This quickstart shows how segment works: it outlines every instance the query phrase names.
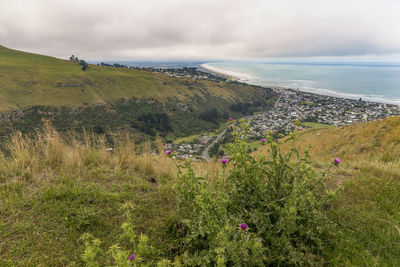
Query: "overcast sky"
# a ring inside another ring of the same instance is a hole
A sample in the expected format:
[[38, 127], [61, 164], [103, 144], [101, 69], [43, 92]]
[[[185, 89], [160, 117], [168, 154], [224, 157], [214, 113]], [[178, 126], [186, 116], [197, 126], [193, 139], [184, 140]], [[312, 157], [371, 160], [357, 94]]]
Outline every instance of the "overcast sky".
[[392, 54], [400, 54], [400, 0], [157, 0], [0, 0], [0, 44], [12, 48], [40, 53], [65, 58], [72, 54], [90, 60], [194, 59], [241, 59], [290, 56], [356, 56], [373, 55], [390, 58]]

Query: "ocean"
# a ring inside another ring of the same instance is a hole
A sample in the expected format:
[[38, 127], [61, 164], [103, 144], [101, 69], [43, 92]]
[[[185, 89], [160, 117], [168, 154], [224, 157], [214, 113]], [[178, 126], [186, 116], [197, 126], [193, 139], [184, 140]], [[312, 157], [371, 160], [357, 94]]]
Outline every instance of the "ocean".
[[357, 99], [362, 98], [363, 100], [394, 104], [400, 105], [400, 63], [390, 62], [279, 62], [236, 62], [224, 61], [201, 64], [202, 67], [208, 70], [234, 76], [243, 82], [264, 86], [274, 86], [294, 89], [314, 93], [339, 97]]

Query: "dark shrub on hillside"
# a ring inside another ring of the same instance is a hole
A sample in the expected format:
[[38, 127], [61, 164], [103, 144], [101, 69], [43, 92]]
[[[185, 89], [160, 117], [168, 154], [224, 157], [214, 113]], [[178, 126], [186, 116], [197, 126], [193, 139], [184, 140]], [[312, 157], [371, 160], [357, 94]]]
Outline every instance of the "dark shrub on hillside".
[[152, 136], [154, 136], [155, 135], [157, 131], [163, 134], [164, 134], [171, 131], [172, 130], [170, 124], [168, 116], [166, 113], [149, 113], [139, 117], [135, 123], [132, 126], [139, 129], [144, 132]]
[[219, 115], [218, 109], [214, 108], [208, 111], [203, 112], [199, 114], [199, 118], [206, 121], [216, 122], [217, 119]]

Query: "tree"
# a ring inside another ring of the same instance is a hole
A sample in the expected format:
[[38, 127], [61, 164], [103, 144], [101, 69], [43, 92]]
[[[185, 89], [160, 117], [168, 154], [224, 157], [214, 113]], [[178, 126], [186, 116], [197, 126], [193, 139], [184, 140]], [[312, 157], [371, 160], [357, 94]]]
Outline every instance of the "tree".
[[73, 55], [72, 54], [69, 58], [70, 61], [79, 61], [78, 57], [76, 57]]
[[82, 70], [85, 71], [89, 68], [88, 64], [83, 60], [80, 60], [79, 62], [79, 66], [80, 64], [82, 66]]

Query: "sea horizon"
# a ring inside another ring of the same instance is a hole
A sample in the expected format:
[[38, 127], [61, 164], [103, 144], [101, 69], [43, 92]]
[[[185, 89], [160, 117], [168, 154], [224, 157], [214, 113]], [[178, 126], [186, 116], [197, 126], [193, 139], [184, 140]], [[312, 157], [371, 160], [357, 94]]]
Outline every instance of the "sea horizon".
[[344, 62], [326, 61], [292, 62], [288, 61], [266, 62], [232, 61], [222, 61], [218, 62], [211, 62], [200, 64], [202, 69], [212, 72], [233, 77], [242, 82], [255, 85], [273, 87], [279, 87], [323, 95], [352, 99], [361, 99], [366, 101], [400, 105], [400, 62], [388, 61], [366, 61]]

